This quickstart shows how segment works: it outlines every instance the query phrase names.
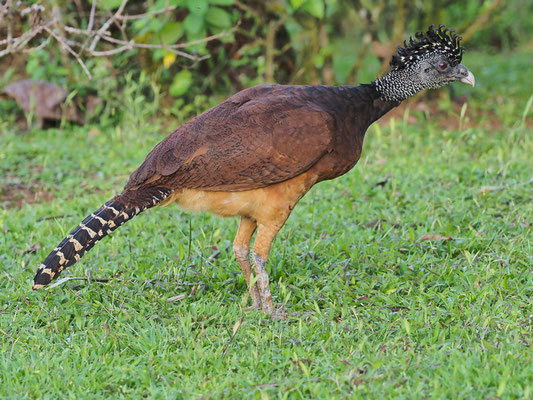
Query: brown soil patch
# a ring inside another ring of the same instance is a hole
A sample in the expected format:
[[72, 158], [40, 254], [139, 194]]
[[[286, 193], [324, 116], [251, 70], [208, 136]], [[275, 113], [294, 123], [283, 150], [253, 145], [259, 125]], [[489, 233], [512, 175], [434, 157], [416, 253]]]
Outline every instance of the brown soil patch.
[[21, 208], [27, 204], [30, 204], [44, 202], [50, 202], [56, 197], [36, 182], [32, 182], [31, 184], [27, 185], [16, 183], [9, 183], [0, 188], [0, 204], [6, 208]]

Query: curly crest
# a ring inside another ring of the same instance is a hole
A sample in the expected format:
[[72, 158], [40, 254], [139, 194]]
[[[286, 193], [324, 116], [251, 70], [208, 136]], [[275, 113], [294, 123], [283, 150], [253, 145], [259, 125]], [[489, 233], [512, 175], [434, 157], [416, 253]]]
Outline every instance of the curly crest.
[[459, 45], [462, 37], [455, 33], [455, 29], [449, 29], [441, 24], [437, 29], [432, 24], [425, 33], [419, 32], [415, 34], [416, 41], [411, 36], [409, 41], [404, 41], [404, 47], [398, 47], [398, 55], [394, 55], [390, 64], [392, 70], [399, 70], [404, 68], [411, 63], [416, 61], [426, 54], [434, 52], [442, 53], [448, 57], [452, 65], [458, 65], [461, 61], [464, 48]]

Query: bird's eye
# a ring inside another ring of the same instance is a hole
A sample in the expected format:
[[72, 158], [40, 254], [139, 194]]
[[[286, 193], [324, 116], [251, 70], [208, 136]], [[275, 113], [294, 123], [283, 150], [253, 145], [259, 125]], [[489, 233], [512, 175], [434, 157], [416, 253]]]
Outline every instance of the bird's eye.
[[448, 64], [446, 62], [442, 61], [438, 64], [438, 66], [441, 70], [445, 70], [447, 68]]

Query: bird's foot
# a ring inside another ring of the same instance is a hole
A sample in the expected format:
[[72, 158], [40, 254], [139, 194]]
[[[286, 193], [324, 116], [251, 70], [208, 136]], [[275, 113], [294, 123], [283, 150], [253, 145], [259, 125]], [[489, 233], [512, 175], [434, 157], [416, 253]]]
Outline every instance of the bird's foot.
[[255, 287], [253, 288], [256, 289], [251, 291], [250, 296], [252, 300], [252, 304], [251, 306], [246, 308], [245, 311], [248, 312], [260, 310], [262, 309], [262, 304], [261, 299], [258, 292], [256, 288]]
[[281, 309], [276, 309], [270, 314], [270, 318], [273, 320], [286, 320], [288, 316], [288, 313], [280, 310]]
[[288, 316], [288, 314], [284, 305], [276, 302], [275, 306], [277, 306], [271, 310], [273, 311], [269, 312], [271, 320], [286, 320]]
[[249, 308], [255, 310], [260, 310], [262, 307], [262, 303], [260, 295], [258, 289], [256, 285], [254, 285], [250, 292], [250, 296], [252, 300], [252, 306]]
[[262, 313], [269, 315], [272, 320], [283, 320], [287, 319], [288, 315], [285, 308], [282, 304], [276, 304], [276, 308], [272, 303], [263, 303], [263, 306], [260, 301], [257, 305], [254, 301], [252, 306], [245, 309], [245, 312], [251, 312], [261, 310], [264, 312]]

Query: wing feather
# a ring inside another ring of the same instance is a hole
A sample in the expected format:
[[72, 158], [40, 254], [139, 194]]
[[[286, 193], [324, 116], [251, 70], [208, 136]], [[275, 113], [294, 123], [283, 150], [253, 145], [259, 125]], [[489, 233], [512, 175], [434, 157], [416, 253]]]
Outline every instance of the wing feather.
[[125, 189], [143, 186], [149, 183], [175, 188], [191, 188], [209, 190], [247, 190], [263, 187], [292, 178], [306, 171], [333, 147], [335, 118], [322, 108], [302, 89], [304, 95], [299, 96], [282, 86], [265, 85], [245, 90], [183, 125], [156, 146], [143, 163], [130, 177]]

